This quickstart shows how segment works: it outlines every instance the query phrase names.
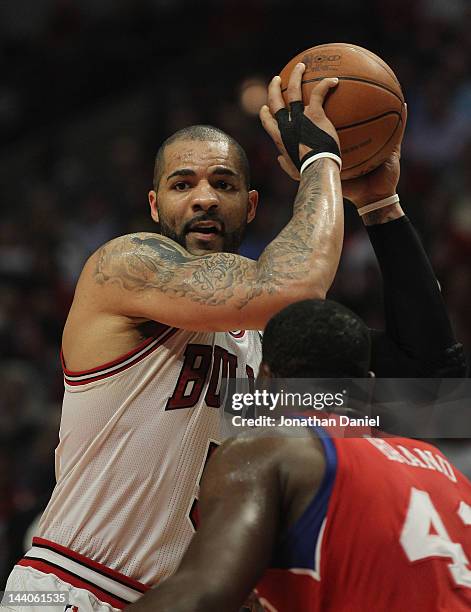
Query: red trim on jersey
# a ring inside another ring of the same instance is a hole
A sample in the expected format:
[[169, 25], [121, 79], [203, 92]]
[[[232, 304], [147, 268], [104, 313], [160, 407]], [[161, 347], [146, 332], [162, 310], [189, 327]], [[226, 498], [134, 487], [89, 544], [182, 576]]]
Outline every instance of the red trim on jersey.
[[130, 603], [119, 599], [103, 591], [91, 583], [82, 579], [67, 571], [59, 568], [43, 560], [32, 559], [26, 557], [18, 561], [16, 565], [26, 567], [30, 567], [47, 574], [52, 574], [67, 583], [75, 587], [87, 590], [96, 596], [102, 602], [107, 603], [118, 609], [123, 609]]
[[131, 357], [153, 341], [156, 338], [152, 337], [140, 343], [137, 347], [115, 359], [93, 368], [86, 370], [79, 371], [75, 371], [67, 369], [63, 355], [63, 351], [61, 348], [60, 354], [61, 362], [64, 373], [68, 375], [74, 376], [78, 376], [95, 373], [118, 364], [123, 361]]
[[153, 341], [157, 337], [163, 333], [166, 329], [170, 329], [170, 327], [163, 324], [159, 324], [161, 327], [155, 335], [147, 339], [141, 343], [135, 348], [111, 361], [90, 369], [79, 371], [67, 370], [63, 356], [63, 351], [61, 348], [60, 355], [61, 361], [64, 373], [65, 373], [71, 376], [79, 376], [94, 373], [113, 366], [131, 357]]
[[239, 331], [232, 332], [234, 331], [229, 331], [229, 334], [233, 337], [237, 339], [241, 338], [245, 335], [246, 331], [247, 330], [239, 330]]
[[104, 372], [88, 378], [83, 380], [73, 380], [64, 375], [65, 382], [70, 386], [75, 386], [84, 385], [89, 383], [98, 381], [113, 376], [122, 372], [141, 361], [146, 357], [152, 353], [163, 344], [163, 341], [167, 339], [173, 335], [177, 330], [174, 330], [154, 346], [152, 346], [149, 350], [145, 352], [138, 358], [137, 358], [130, 363], [124, 364], [120, 367], [110, 372]]
[[33, 546], [45, 547], [55, 551], [71, 559], [79, 562], [88, 567], [112, 578], [123, 584], [135, 589], [143, 593], [151, 587], [129, 577], [98, 562], [92, 560], [87, 557], [68, 548], [43, 538], [33, 537], [32, 542]]
[[[74, 386], [83, 385], [100, 380], [104, 379], [119, 373], [136, 364], [160, 347], [163, 343], [177, 332], [179, 328], [174, 328], [161, 324], [161, 328], [158, 334], [144, 341], [132, 350], [116, 359], [94, 368], [88, 370], [76, 371], [67, 369], [63, 355], [62, 349], [60, 355], [65, 381], [69, 386]], [[85, 376], [86, 378], [82, 380], [73, 380], [73, 378]], [[140, 351], [142, 354], [132, 360]], [[110, 368], [116, 368], [109, 372], [105, 371]], [[115, 367], [122, 363], [122, 367]], [[124, 362], [131, 360], [128, 364]], [[147, 351], [145, 347], [149, 347]]]

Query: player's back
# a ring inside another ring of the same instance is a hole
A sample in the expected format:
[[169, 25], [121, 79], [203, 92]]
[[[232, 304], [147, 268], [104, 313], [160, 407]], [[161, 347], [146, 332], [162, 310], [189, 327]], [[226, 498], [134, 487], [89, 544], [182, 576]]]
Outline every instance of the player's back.
[[[218, 409], [223, 379], [252, 376], [262, 356], [259, 332], [190, 332], [161, 325], [157, 334], [132, 351], [113, 362], [86, 372], [71, 372], [65, 369], [65, 391], [59, 445], [56, 451], [56, 470], [57, 484], [41, 520], [30, 558], [41, 559], [38, 569], [53, 570], [53, 564], [64, 566], [64, 556], [86, 564], [76, 553], [146, 584], [154, 584], [174, 570], [188, 544], [193, 532], [190, 513], [198, 490], [198, 481], [212, 444], [220, 441], [220, 415]], [[75, 564], [68, 569], [84, 578], [79, 567]], [[26, 560], [23, 565], [34, 562]]]
[[290, 529], [277, 548], [273, 564], [258, 586], [260, 596], [279, 612], [349, 611], [402, 612], [444, 611], [457, 612], [471, 609], [471, 484], [436, 448], [423, 442], [401, 438], [332, 438], [325, 434], [322, 439], [326, 460], [326, 471], [321, 487], [301, 517]]

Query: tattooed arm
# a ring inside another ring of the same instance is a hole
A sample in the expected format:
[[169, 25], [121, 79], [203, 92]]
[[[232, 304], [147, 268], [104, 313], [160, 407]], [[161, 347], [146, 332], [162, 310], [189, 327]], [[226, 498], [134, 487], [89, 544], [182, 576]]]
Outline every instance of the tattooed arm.
[[335, 275], [340, 255], [343, 236], [343, 208], [338, 166], [330, 159], [320, 159], [304, 172], [295, 202], [291, 221], [267, 247], [256, 262], [231, 253], [220, 253], [194, 257], [173, 241], [156, 234], [135, 234], [118, 238], [106, 244], [93, 256], [86, 266], [85, 275], [89, 277], [88, 287], [92, 289], [101, 310], [114, 314], [159, 321], [173, 326], [196, 330], [254, 329], [263, 327], [271, 316], [289, 303], [306, 298], [324, 297]]
[[[87, 292], [95, 302], [95, 311], [137, 319], [155, 320], [176, 327], [195, 330], [261, 329], [276, 312], [290, 303], [307, 298], [324, 297], [332, 282], [338, 266], [343, 238], [343, 203], [338, 164], [331, 159], [322, 157], [305, 169], [302, 175], [290, 222], [268, 246], [256, 262], [230, 253], [222, 253], [192, 256], [172, 241], [154, 234], [141, 234], [122, 237], [104, 246], [90, 261], [84, 276], [88, 278]], [[325, 79], [313, 87], [309, 103], [304, 109], [304, 115], [322, 131], [338, 142], [336, 130], [324, 113], [323, 104], [328, 91], [335, 84], [333, 79]], [[279, 77], [275, 77], [270, 84], [268, 92], [269, 109], [262, 115], [264, 123], [275, 142], [281, 137], [274, 116], [285, 106]], [[288, 98], [293, 103], [301, 98], [301, 83], [305, 65], [299, 63], [289, 79]], [[311, 151], [311, 146], [299, 141], [300, 160]]]

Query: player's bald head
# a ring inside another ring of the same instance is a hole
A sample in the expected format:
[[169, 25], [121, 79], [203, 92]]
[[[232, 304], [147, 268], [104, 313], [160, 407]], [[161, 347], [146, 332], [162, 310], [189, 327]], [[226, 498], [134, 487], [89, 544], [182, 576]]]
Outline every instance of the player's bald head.
[[267, 324], [263, 339], [263, 363], [267, 365], [273, 375], [279, 378], [362, 378], [368, 375], [370, 363], [371, 343], [369, 330], [363, 321], [349, 309], [333, 301], [327, 300], [306, 300], [292, 304], [275, 315]]
[[244, 150], [236, 140], [218, 128], [208, 125], [192, 125], [178, 131], [165, 140], [160, 147], [156, 155], [154, 169], [154, 175], [153, 179], [154, 189], [157, 191], [165, 166], [165, 151], [168, 146], [179, 141], [197, 141], [208, 142], [227, 143], [234, 152], [241, 174], [243, 177], [248, 190], [250, 187], [250, 171], [247, 156]]

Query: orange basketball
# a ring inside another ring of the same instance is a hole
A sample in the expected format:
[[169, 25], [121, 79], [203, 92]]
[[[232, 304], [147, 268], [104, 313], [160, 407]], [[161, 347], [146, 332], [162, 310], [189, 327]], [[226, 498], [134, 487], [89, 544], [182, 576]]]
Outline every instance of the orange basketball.
[[369, 172], [385, 161], [389, 156], [397, 140], [397, 136], [404, 118], [404, 98], [400, 84], [391, 68], [380, 58], [368, 50], [351, 44], [341, 43], [333, 43], [315, 46], [297, 55], [280, 72], [282, 92], [285, 97], [290, 74], [297, 62], [303, 62], [306, 66], [302, 82], [303, 102], [308, 104], [312, 88], [316, 82], [327, 77], [339, 77], [339, 85], [328, 94], [324, 107], [327, 115], [334, 125], [339, 135], [343, 166], [341, 179], [350, 179]]

